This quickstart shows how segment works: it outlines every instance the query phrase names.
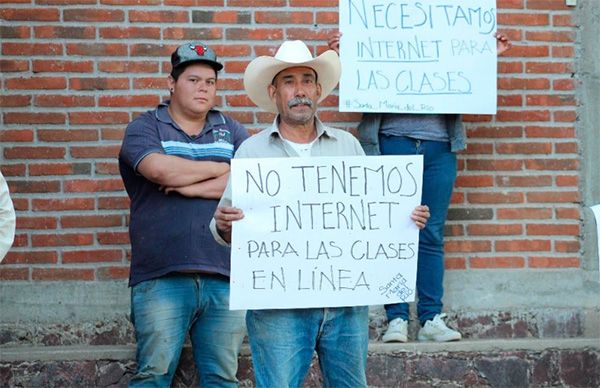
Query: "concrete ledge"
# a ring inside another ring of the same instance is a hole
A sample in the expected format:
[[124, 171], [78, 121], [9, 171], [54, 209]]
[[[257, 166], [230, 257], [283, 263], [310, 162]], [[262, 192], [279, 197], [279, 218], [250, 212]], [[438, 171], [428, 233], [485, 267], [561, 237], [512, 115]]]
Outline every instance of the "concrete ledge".
[[[560, 339], [519, 339], [497, 340], [467, 340], [455, 342], [437, 343], [422, 343], [418, 342], [400, 343], [392, 343], [370, 342], [369, 347], [369, 353], [379, 354], [416, 353], [483, 352], [487, 353], [505, 351], [530, 351], [537, 352], [549, 349], [572, 350], [591, 348], [600, 350], [600, 338], [578, 338]], [[75, 346], [42, 346], [0, 347], [0, 362], [64, 361], [120, 360], [135, 360], [135, 345], [103, 345], [99, 346], [81, 345]], [[249, 348], [246, 344], [242, 349], [241, 356], [250, 356]]]

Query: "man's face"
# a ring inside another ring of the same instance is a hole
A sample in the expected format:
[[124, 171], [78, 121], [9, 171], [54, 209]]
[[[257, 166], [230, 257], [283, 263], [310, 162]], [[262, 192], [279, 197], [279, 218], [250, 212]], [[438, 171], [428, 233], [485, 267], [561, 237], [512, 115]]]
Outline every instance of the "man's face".
[[269, 87], [269, 94], [271, 99], [275, 102], [282, 121], [292, 124], [305, 124], [313, 120], [317, 107], [317, 102], [321, 94], [321, 86], [317, 83], [316, 74], [313, 69], [306, 67], [291, 67], [278, 73]]
[[187, 112], [191, 115], [197, 115], [206, 113], [214, 106], [216, 97], [216, 72], [211, 66], [201, 63], [188, 65], [176, 81], [169, 75], [169, 86], [173, 91], [171, 97], [171, 103], [181, 110]]

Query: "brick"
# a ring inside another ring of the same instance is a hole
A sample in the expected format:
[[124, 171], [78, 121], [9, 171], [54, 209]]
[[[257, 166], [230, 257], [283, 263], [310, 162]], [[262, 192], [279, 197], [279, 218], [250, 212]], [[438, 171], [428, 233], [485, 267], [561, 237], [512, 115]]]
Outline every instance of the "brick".
[[575, 111], [555, 111], [557, 112], [553, 112], [553, 120], [557, 122], [575, 122], [577, 119], [577, 115]]
[[552, 24], [553, 26], [562, 27], [575, 27], [575, 25], [573, 21], [573, 16], [570, 14], [556, 14], [552, 15]]
[[552, 47], [551, 52], [551, 56], [555, 58], [571, 58], [575, 56], [575, 48], [571, 46], [562, 46], [560, 47]]
[[543, 78], [499, 78], [498, 81], [498, 89], [503, 90], [550, 90], [550, 80]]
[[468, 138], [519, 138], [523, 136], [523, 128], [520, 126], [498, 126], [494, 127], [469, 127], [467, 130]]
[[225, 39], [229, 40], [280, 40], [284, 39], [283, 29], [267, 28], [232, 28], [226, 30]]
[[33, 198], [32, 201], [32, 210], [37, 211], [64, 211], [87, 210], [94, 210], [94, 198], [76, 198], [54, 199], [37, 199]]
[[128, 51], [126, 44], [112, 43], [96, 43], [92, 44], [84, 43], [72, 43], [66, 45], [66, 50], [68, 55], [75, 56], [126, 56]]
[[105, 28], [100, 28], [99, 33], [100, 37], [104, 39], [154, 39], [159, 40], [161, 35], [160, 27], [107, 27]]
[[75, 90], [121, 90], [129, 88], [129, 79], [125, 78], [107, 78], [100, 77], [96, 78], [69, 78], [69, 88]]
[[495, 241], [494, 247], [497, 252], [529, 252], [550, 251], [551, 247], [551, 242], [548, 240], [519, 240], [514, 239], [507, 241]]
[[466, 259], [464, 258], [450, 257], [445, 257], [445, 269], [450, 270], [462, 270], [466, 269]]
[[122, 129], [108, 128], [104, 128], [102, 129], [101, 130], [101, 139], [104, 140], [117, 140], [121, 141], [123, 139], [124, 133], [124, 128]]
[[573, 42], [575, 39], [575, 33], [570, 31], [527, 31], [525, 35], [526, 39], [532, 41], [537, 41], [560, 42]]
[[8, 89], [17, 89], [28, 90], [26, 89], [34, 90], [41, 89], [45, 90], [52, 89], [65, 89], [67, 84], [66, 83], [66, 79], [63, 77], [31, 77], [29, 78], [14, 78], [6, 79], [5, 83]]
[[65, 229], [72, 228], [112, 227], [119, 226], [124, 226], [123, 223], [122, 216], [118, 215], [93, 215], [89, 216], [83, 215], [77, 215], [75, 216], [61, 216], [60, 221], [61, 227]]
[[96, 273], [96, 277], [100, 280], [121, 280], [129, 278], [129, 267], [123, 266], [124, 267], [110, 266], [108, 267], [102, 267], [97, 269]]
[[523, 106], [523, 97], [519, 95], [498, 95], [497, 100], [498, 106], [502, 107], [519, 106]]
[[[270, 7], [280, 7], [285, 6], [285, 0], [228, 0], [228, 5], [232, 6], [249, 7], [257, 7], [261, 6]], [[319, 6], [323, 6], [325, 2], [324, 0], [321, 0]], [[291, 6], [297, 6], [291, 3], [290, 3]]]
[[525, 167], [530, 170], [555, 170], [559, 171], [572, 170], [578, 170], [580, 165], [579, 160], [575, 159], [531, 159], [525, 161]]
[[226, 24], [250, 24], [252, 21], [252, 15], [250, 12], [242, 11], [198, 11], [194, 10], [192, 13], [192, 23], [199, 23], [203, 24], [207, 23]]
[[135, 78], [133, 81], [133, 89], [162, 89], [167, 90], [167, 77], [144, 77], [142, 78]]
[[94, 63], [91, 61], [68, 61], [46, 60], [32, 60], [32, 68], [33, 72], [39, 73], [44, 72], [65, 72], [88, 73], [93, 72], [94, 67]]
[[576, 99], [574, 95], [566, 95], [528, 95], [526, 99], [527, 105], [534, 106], [542, 105], [543, 106], [576, 106]]
[[[173, 47], [169, 46], [154, 44], [134, 44], [130, 46], [130, 56], [139, 56], [162, 57], [169, 57], [174, 49]], [[167, 38], [166, 30], [165, 32], [165, 38]], [[171, 39], [178, 39], [176, 38], [168, 38]], [[200, 39], [197, 36], [196, 39]]]
[[495, 177], [495, 182], [498, 187], [537, 187], [552, 186], [553, 180], [552, 176], [548, 175], [522, 176], [512, 176], [503, 175]]
[[578, 192], [568, 192], [533, 192], [527, 194], [527, 201], [531, 203], [579, 203], [580, 197]]
[[57, 247], [62, 246], [76, 246], [93, 245], [93, 234], [89, 233], [66, 233], [64, 234], [36, 234], [31, 236], [32, 244], [33, 247], [48, 246], [53, 246]]
[[56, 218], [52, 217], [45, 217], [37, 216], [31, 217], [20, 215], [16, 220], [16, 227], [18, 230], [27, 229], [57, 229], [57, 222]]
[[62, 255], [62, 262], [66, 264], [79, 263], [85, 263], [108, 262], [121, 261], [123, 257], [123, 253], [122, 250], [106, 249], [97, 249], [95, 250], [86, 250], [68, 251], [64, 251]]
[[317, 12], [316, 19], [316, 23], [320, 25], [326, 24], [330, 24], [335, 25], [339, 24], [339, 13], [337, 12], [330, 12], [324, 11], [326, 12]]
[[36, 0], [35, 2], [36, 4], [57, 5], [66, 5], [85, 4], [96, 4], [98, 0]]
[[469, 259], [469, 264], [470, 268], [477, 269], [500, 268], [525, 268], [525, 258], [517, 256], [511, 256], [505, 257], [499, 256], [497, 257], [473, 257]]
[[518, 26], [545, 26], [549, 25], [550, 21], [550, 16], [547, 14], [518, 13], [498, 13], [497, 18], [498, 24], [505, 26], [511, 25]]
[[496, 144], [496, 152], [500, 154], [543, 154], [547, 155], [552, 153], [552, 143], [538, 143], [528, 142], [526, 143], [500, 143]]
[[12, 251], [8, 253], [3, 262], [3, 264], [53, 264], [57, 263], [58, 259], [58, 253], [55, 251], [28, 251], [24, 252], [20, 251]]
[[31, 276], [33, 281], [66, 281], [70, 280], [83, 281], [90, 281], [94, 280], [94, 270], [86, 268], [87, 269], [74, 269], [58, 268], [54, 269], [34, 268], [33, 267]]
[[161, 0], [100, 0], [100, 4], [115, 5], [139, 5], [146, 6], [155, 5], [159, 5], [161, 4]]
[[98, 67], [100, 72], [113, 73], [155, 73], [159, 72], [159, 66], [158, 62], [146, 61], [141, 62], [125, 61], [112, 61], [108, 62], [99, 62]]
[[11, 193], [52, 193], [59, 192], [61, 186], [59, 181], [30, 181], [8, 181], [8, 183]]
[[534, 10], [570, 10], [565, 1], [561, 0], [527, 0], [527, 8]]
[[503, 193], [498, 192], [496, 193], [468, 193], [467, 198], [468, 202], [472, 204], [499, 204], [508, 203], [515, 204], [524, 202], [524, 194], [519, 192], [515, 192]]
[[468, 235], [475, 236], [491, 236], [522, 235], [523, 233], [523, 229], [522, 225], [518, 224], [473, 224], [467, 226], [467, 231]]
[[21, 72], [29, 70], [29, 62], [21, 60], [12, 60], [0, 59], [0, 72], [4, 73], [13, 72]]
[[72, 146], [70, 150], [71, 156], [75, 158], [93, 158], [91, 159], [100, 158], [116, 158], [120, 150], [120, 145], [115, 145], [113, 146]]
[[5, 124], [64, 124], [66, 120], [64, 113], [47, 113], [45, 112], [33, 113], [8, 112], [3, 115]]
[[29, 268], [0, 268], [0, 280], [5, 281], [28, 280], [29, 280]]
[[526, 230], [528, 235], [537, 235], [548, 236], [552, 235], [561, 236], [576, 236], [580, 234], [580, 229], [579, 225], [557, 224], [550, 225], [546, 224], [527, 224]]
[[36, 38], [45, 39], [95, 39], [96, 35], [96, 30], [94, 26], [87, 26], [83, 27], [73, 26], [34, 26], [34, 34]]
[[567, 187], [569, 186], [574, 187], [578, 187], [580, 182], [579, 177], [580, 176], [557, 176], [556, 179], [556, 185], [560, 187]]
[[8, 164], [4, 163], [1, 167], [2, 174], [6, 177], [19, 176], [24, 176], [26, 173], [26, 166], [24, 163], [16, 164]]
[[130, 22], [155, 23], [157, 22], [169, 24], [170, 23], [189, 23], [189, 15], [187, 11], [147, 11], [129, 10], [128, 17]]
[[256, 11], [254, 15], [255, 21], [258, 24], [284, 24], [288, 25], [293, 24], [306, 24], [310, 25], [314, 23], [313, 18], [313, 12], [289, 12], [267, 11]]
[[524, 121], [528, 122], [535, 121], [550, 121], [551, 116], [549, 110], [533, 110], [511, 111], [506, 111], [500, 110], [497, 112], [496, 119], [499, 121], [505, 121], [509, 122], [518, 121]]
[[64, 183], [64, 192], [95, 192], [118, 191], [122, 191], [124, 188], [121, 179], [94, 179], [92, 180], [79, 179], [75, 180], [66, 180]]
[[95, 101], [94, 97], [90, 96], [61, 95], [43, 94], [45, 95], [41, 95], [35, 96], [34, 102], [34, 106], [43, 107], [92, 107], [95, 105]]
[[30, 210], [29, 203], [29, 199], [23, 198], [18, 198], [14, 197], [12, 198], [14, 209], [17, 211], [26, 211]]
[[566, 142], [564, 143], [559, 143], [555, 144], [555, 153], [560, 154], [578, 154], [579, 152], [579, 146], [577, 142]]
[[30, 38], [31, 34], [31, 30], [29, 26], [0, 26], [0, 38], [4, 40], [5, 39], [26, 39]]
[[460, 241], [450, 240], [445, 242], [445, 250], [448, 252], [487, 252], [491, 251], [491, 241], [477, 241], [473, 240], [465, 241], [466, 240]]
[[493, 178], [490, 176], [485, 176], [479, 175], [475, 176], [471, 175], [458, 175], [456, 182], [456, 187], [489, 187], [493, 186]]
[[518, 45], [514, 45], [510, 50], [506, 52], [503, 56], [510, 57], [546, 57], [550, 56], [550, 46], [536, 46], [530, 45], [524, 46]]
[[15, 147], [4, 147], [4, 157], [8, 159], [62, 159], [65, 155], [65, 147], [46, 147], [24, 146], [17, 146]]
[[98, 105], [101, 107], [145, 107], [152, 108], [156, 106], [160, 102], [160, 98], [156, 95], [128, 95], [126, 96], [100, 96], [99, 98]]
[[[0, 95], [0, 107], [23, 107], [31, 105], [31, 96], [25, 95]], [[1, 132], [0, 136], [2, 136]]]
[[2, 45], [2, 55], [11, 55], [31, 57], [32, 56], [41, 56], [45, 55], [52, 56], [62, 55], [64, 50], [63, 44], [53, 43], [14, 43], [4, 42]]
[[580, 251], [581, 247], [581, 245], [579, 241], [555, 241], [554, 246], [555, 246], [555, 250], [556, 252], [565, 253], [575, 253]]
[[501, 74], [518, 73], [522, 73], [524, 68], [524, 66], [522, 62], [508, 62], [504, 61], [498, 63], [498, 73]]
[[463, 208], [453, 207], [448, 210], [448, 220], [454, 220], [452, 221], [463, 220], [489, 220], [493, 218], [493, 209], [468, 208]]
[[[219, 27], [203, 28], [168, 27], [163, 32], [163, 34], [166, 39], [182, 40], [191, 40], [196, 39], [209, 40], [222, 39], [223, 35], [223, 29]], [[148, 56], [150, 55], [155, 56], [167, 56], [173, 51], [174, 47], [164, 48], [162, 50], [158, 48], [154, 48], [150, 45], [145, 45], [149, 47], [139, 46], [137, 55]]]
[[91, 141], [98, 140], [98, 133], [96, 129], [88, 130], [84, 129], [78, 130], [71, 130], [39, 129], [37, 132], [38, 139], [41, 141], [50, 142], [68, 142]]
[[69, 113], [69, 122], [72, 124], [127, 124], [129, 121], [129, 114], [125, 112], [110, 112], [73, 112]]
[[34, 12], [31, 11], [31, 9], [24, 8], [20, 8], [16, 9], [6, 8], [0, 9], [0, 19], [4, 20], [13, 21], [60, 21], [60, 14], [59, 9], [55, 8], [46, 8], [36, 7]]
[[[186, 6], [224, 6], [224, 0], [164, 0], [165, 5]], [[231, 5], [233, 4], [228, 4]]]
[[98, 209], [105, 210], [120, 210], [129, 209], [130, 201], [128, 197], [99, 197], [98, 200]]
[[125, 11], [113, 9], [95, 9], [87, 8], [83, 9], [63, 9], [63, 19], [67, 22], [120, 22], [125, 21], [124, 12]]
[[97, 235], [98, 242], [103, 245], [127, 244], [129, 244], [129, 236], [128, 232], [99, 232]]
[[600, 368], [600, 361], [597, 353], [589, 352], [580, 353], [572, 351], [562, 353], [558, 361], [560, 368], [560, 374], [561, 380], [565, 385], [583, 387], [589, 387], [600, 386], [600, 374], [597, 373]]
[[573, 72], [573, 66], [571, 63], [557, 62], [526, 62], [525, 65], [525, 71], [528, 73], [551, 74], [558, 73], [560, 74], [565, 73], [569, 73]]
[[91, 163], [49, 163], [37, 164], [29, 163], [29, 176], [42, 176], [65, 175], [89, 175], [91, 172]]
[[580, 259], [577, 257], [530, 257], [528, 260], [528, 266], [531, 268], [580, 268]]
[[546, 126], [526, 126], [525, 131], [526, 137], [533, 138], [550, 138], [554, 139], [561, 138], [575, 138], [575, 128], [572, 126], [552, 127]]
[[101, 162], [97, 162], [96, 165], [95, 173], [98, 175], [119, 175], [119, 168], [118, 163]]
[[575, 90], [578, 85], [581, 84], [577, 81], [572, 79], [561, 79], [557, 80], [553, 80], [552, 83], [552, 88], [553, 90], [562, 91], [570, 91]]

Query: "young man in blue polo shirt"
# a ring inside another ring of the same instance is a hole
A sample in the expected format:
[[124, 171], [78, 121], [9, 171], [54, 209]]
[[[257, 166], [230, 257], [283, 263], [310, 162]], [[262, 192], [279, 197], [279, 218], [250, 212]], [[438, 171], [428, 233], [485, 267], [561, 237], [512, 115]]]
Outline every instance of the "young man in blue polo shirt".
[[217, 72], [223, 68], [212, 49], [198, 41], [179, 46], [171, 56], [172, 71], [168, 78], [171, 99], [132, 121], [127, 127], [119, 157], [120, 172], [131, 201], [129, 231], [132, 249], [130, 274], [131, 298], [131, 318], [135, 328], [137, 347], [137, 369], [129, 386], [148, 385], [169, 386], [175, 373], [186, 335], [190, 336], [201, 386], [236, 386], [237, 357], [245, 332], [244, 311], [229, 311], [229, 249], [215, 243], [208, 226], [226, 184], [229, 173], [229, 162], [237, 148], [249, 136], [241, 124], [215, 110]]

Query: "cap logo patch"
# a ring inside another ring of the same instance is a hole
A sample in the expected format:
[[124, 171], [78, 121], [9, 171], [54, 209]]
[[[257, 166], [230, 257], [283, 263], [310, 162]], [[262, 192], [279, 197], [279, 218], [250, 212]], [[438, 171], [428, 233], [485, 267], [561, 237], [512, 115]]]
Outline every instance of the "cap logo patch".
[[198, 55], [199, 56], [203, 56], [206, 50], [204, 46], [196, 45], [190, 45], [190, 49], [194, 50]]

